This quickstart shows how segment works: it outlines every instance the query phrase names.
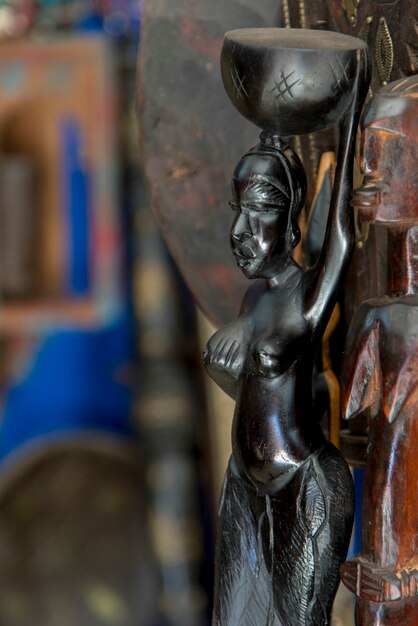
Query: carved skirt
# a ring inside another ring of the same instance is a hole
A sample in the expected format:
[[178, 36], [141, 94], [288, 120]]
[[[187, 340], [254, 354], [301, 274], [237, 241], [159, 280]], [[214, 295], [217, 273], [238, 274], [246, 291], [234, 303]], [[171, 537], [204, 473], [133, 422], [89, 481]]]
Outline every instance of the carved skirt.
[[347, 464], [338, 450], [331, 443], [326, 443], [304, 463], [286, 486], [272, 495], [259, 495], [256, 489], [240, 471], [233, 456], [230, 461], [226, 475], [219, 512], [219, 517], [213, 626], [321, 626], [329, 624], [332, 604], [339, 581], [339, 567], [345, 559], [350, 537], [354, 505], [353, 483]]

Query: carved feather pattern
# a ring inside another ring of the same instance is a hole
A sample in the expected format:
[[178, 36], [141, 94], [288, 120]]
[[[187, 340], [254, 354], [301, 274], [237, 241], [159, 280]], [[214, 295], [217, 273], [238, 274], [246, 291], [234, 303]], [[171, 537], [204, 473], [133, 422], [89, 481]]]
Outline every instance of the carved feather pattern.
[[392, 39], [385, 17], [380, 17], [379, 24], [377, 31], [375, 45], [375, 59], [381, 82], [385, 83], [389, 82], [393, 67], [394, 59], [394, 48]]
[[351, 474], [340, 453], [330, 444], [326, 444], [305, 463], [291, 482], [275, 493], [263, 496], [249, 486], [247, 481], [238, 474], [233, 460], [228, 470], [220, 511], [217, 556], [217, 568], [213, 626], [329, 626], [331, 605], [339, 582], [339, 568], [345, 557], [350, 535], [353, 497]]
[[314, 474], [310, 472], [301, 495], [301, 507], [303, 512], [303, 516], [308, 532], [314, 538], [320, 530], [326, 518], [326, 511], [324, 498]]
[[364, 41], [369, 45], [370, 45], [371, 35], [373, 20], [373, 16], [368, 16], [365, 20], [363, 25], [358, 35], [358, 37]]
[[248, 492], [239, 480], [231, 474], [226, 479], [221, 506], [220, 531], [222, 538], [219, 543], [217, 556], [218, 568], [221, 563], [228, 563], [228, 567], [221, 567], [220, 578], [217, 592], [219, 603], [214, 619], [214, 626], [253, 626], [257, 624], [272, 626], [282, 626], [274, 615], [272, 585], [271, 576], [267, 570], [261, 542], [261, 535], [265, 525], [270, 523], [265, 511], [256, 520], [249, 502]]

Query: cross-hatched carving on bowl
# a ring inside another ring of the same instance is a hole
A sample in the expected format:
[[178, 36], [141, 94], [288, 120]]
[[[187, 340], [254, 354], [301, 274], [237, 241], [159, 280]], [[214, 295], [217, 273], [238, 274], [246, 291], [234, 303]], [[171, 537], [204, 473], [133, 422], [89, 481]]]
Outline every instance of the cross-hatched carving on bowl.
[[335, 81], [331, 89], [336, 93], [349, 84], [349, 77], [347, 71], [349, 67], [350, 63], [350, 58], [344, 65], [339, 57], [336, 54], [334, 58], [335, 62], [335, 66], [331, 61], [329, 64], [334, 80]]
[[265, 29], [241, 29], [228, 32], [225, 36], [221, 58], [221, 71], [226, 91], [231, 101], [243, 116], [264, 130], [275, 132], [285, 137], [315, 132], [341, 122], [351, 103], [359, 59], [365, 59], [367, 44], [355, 38], [329, 31], [269, 28]]
[[[292, 92], [292, 88], [302, 80], [298, 78], [294, 81], [292, 77], [295, 75], [295, 70], [291, 72], [286, 75], [283, 69], [280, 73], [280, 81], [274, 80], [275, 86], [271, 91], [277, 94], [277, 99], [282, 100], [286, 102], [286, 96], [294, 101], [294, 96]], [[294, 82], [288, 82], [292, 80]]]
[[245, 74], [241, 77], [238, 70], [236, 66], [233, 66], [230, 71], [231, 78], [235, 87], [236, 93], [239, 98], [243, 98], [243, 93], [248, 99], [249, 95], [244, 84], [245, 78]]

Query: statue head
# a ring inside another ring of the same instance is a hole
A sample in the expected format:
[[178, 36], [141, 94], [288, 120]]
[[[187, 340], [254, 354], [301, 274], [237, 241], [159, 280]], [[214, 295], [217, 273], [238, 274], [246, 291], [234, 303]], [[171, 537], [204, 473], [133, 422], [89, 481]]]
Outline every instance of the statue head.
[[353, 193], [352, 205], [359, 210], [362, 221], [384, 223], [388, 225], [416, 221], [418, 217], [418, 177], [416, 173], [418, 162], [418, 76], [412, 76], [392, 83], [383, 88], [372, 98], [362, 118], [362, 134], [361, 167], [364, 178], [362, 186]]
[[263, 132], [258, 145], [242, 157], [235, 169], [232, 182], [232, 200], [230, 204], [236, 214], [231, 230], [231, 246], [238, 265], [248, 278], [272, 278], [278, 271], [283, 260], [290, 255], [300, 239], [300, 232], [297, 219], [304, 202], [306, 190], [306, 179], [302, 164], [293, 150], [272, 133]]

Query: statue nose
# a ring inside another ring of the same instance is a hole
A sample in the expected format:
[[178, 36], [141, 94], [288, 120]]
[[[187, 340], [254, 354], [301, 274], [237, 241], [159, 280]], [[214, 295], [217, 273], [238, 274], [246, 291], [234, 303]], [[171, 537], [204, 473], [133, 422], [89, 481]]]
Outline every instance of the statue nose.
[[232, 243], [238, 245], [242, 246], [251, 241], [252, 240], [252, 236], [251, 234], [247, 232], [242, 232], [244, 233], [235, 234], [237, 233], [232, 233], [231, 237]]
[[249, 225], [249, 221], [247, 216], [241, 213], [237, 218], [231, 230], [231, 236], [232, 240], [237, 242], [241, 242], [245, 241], [251, 237], [251, 230]]

